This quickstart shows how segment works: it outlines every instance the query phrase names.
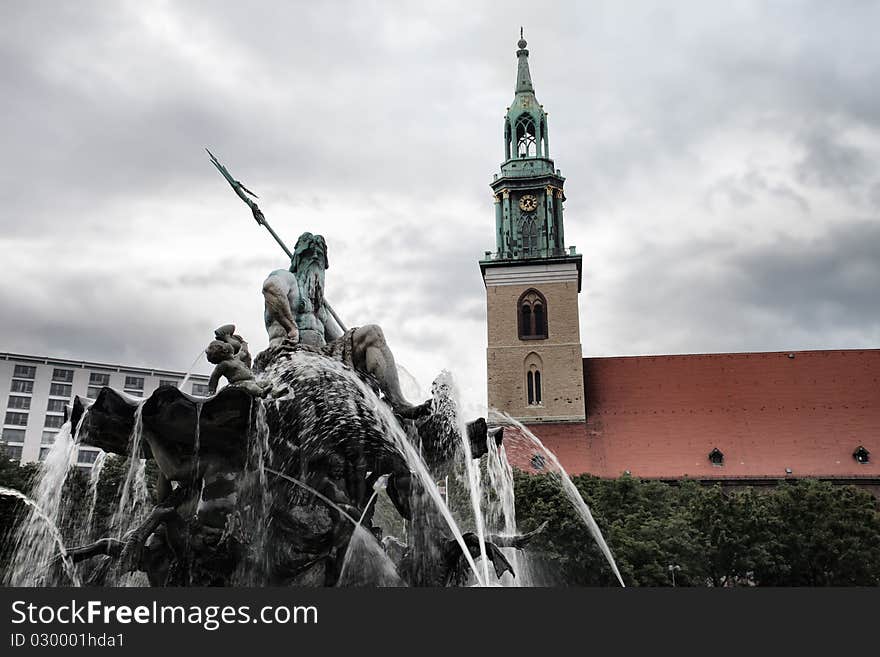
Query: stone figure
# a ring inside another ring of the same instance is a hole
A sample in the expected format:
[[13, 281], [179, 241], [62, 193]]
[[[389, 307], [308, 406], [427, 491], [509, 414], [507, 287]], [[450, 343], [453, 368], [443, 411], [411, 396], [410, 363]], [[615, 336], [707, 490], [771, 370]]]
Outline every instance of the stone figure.
[[270, 352], [277, 352], [289, 345], [301, 345], [339, 360], [375, 380], [395, 412], [403, 418], [416, 418], [430, 411], [429, 401], [418, 406], [410, 405], [401, 391], [394, 357], [379, 326], [369, 325], [342, 331], [330, 314], [324, 302], [325, 271], [328, 267], [327, 246], [322, 236], [306, 232], [298, 238], [289, 270], [279, 269], [270, 273], [263, 285], [265, 304], [265, 324], [270, 340]]
[[210, 377], [208, 386], [210, 394], [215, 394], [221, 377], [225, 376], [231, 386], [240, 387], [256, 397], [264, 397], [271, 389], [271, 382], [257, 382], [249, 366], [239, 359], [232, 344], [218, 340], [213, 340], [205, 350], [208, 362], [214, 364], [215, 368]]
[[233, 346], [235, 357], [243, 363], [249, 368], [252, 366], [252, 359], [248, 349], [248, 343], [240, 336], [235, 334], [235, 324], [227, 324], [215, 329], [215, 339]]

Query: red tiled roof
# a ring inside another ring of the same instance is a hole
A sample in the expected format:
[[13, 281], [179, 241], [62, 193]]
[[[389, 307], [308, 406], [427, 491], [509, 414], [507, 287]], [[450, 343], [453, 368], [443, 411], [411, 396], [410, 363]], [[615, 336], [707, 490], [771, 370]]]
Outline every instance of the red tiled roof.
[[[550, 424], [529, 426], [572, 474], [587, 472], [604, 477], [618, 477], [628, 469], [634, 476], [649, 478], [784, 478], [789, 467], [794, 477], [880, 478], [880, 350], [837, 350], [786, 352], [584, 358], [586, 424]], [[862, 444], [871, 454], [869, 464], [858, 464], [852, 452]], [[707, 456], [716, 447], [724, 454], [724, 465], [714, 467]]]

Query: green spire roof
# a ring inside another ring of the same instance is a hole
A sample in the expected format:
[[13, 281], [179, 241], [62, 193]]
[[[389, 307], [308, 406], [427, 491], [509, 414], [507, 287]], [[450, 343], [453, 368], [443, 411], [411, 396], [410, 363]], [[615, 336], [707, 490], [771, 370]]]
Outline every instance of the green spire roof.
[[519, 94], [523, 92], [534, 93], [528, 62], [529, 51], [526, 49], [527, 43], [522, 34], [523, 31], [521, 27], [521, 37], [517, 44], [519, 49], [517, 50], [518, 66], [517, 80], [515, 93]]

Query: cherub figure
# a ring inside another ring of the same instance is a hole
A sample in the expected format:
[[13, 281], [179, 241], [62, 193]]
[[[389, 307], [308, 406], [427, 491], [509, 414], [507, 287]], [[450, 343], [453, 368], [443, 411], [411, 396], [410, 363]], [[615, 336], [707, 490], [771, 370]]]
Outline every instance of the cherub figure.
[[215, 339], [229, 344], [233, 347], [235, 357], [242, 362], [249, 368], [253, 365], [247, 342], [240, 336], [235, 334], [235, 324], [227, 324], [215, 329]]
[[243, 361], [239, 359], [232, 344], [218, 340], [213, 340], [208, 346], [205, 351], [208, 361], [215, 365], [208, 384], [210, 394], [214, 394], [222, 376], [226, 376], [230, 386], [236, 386], [242, 388], [254, 396], [264, 397], [271, 390], [271, 382], [258, 383], [250, 369]]

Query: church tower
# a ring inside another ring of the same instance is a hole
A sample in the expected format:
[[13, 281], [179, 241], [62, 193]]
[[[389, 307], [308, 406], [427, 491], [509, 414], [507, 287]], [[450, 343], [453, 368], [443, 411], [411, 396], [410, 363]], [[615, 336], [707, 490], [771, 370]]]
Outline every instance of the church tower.
[[527, 423], [584, 421], [585, 413], [582, 354], [579, 333], [578, 296], [581, 286], [581, 256], [572, 247], [566, 252], [563, 221], [564, 179], [551, 158], [547, 114], [536, 99], [529, 69], [527, 43], [521, 36], [516, 53], [518, 62], [515, 97], [504, 119], [504, 162], [490, 185], [494, 195], [496, 252], [487, 252], [480, 266], [487, 293], [488, 347], [487, 351], [488, 399], [490, 414], [495, 408]]

